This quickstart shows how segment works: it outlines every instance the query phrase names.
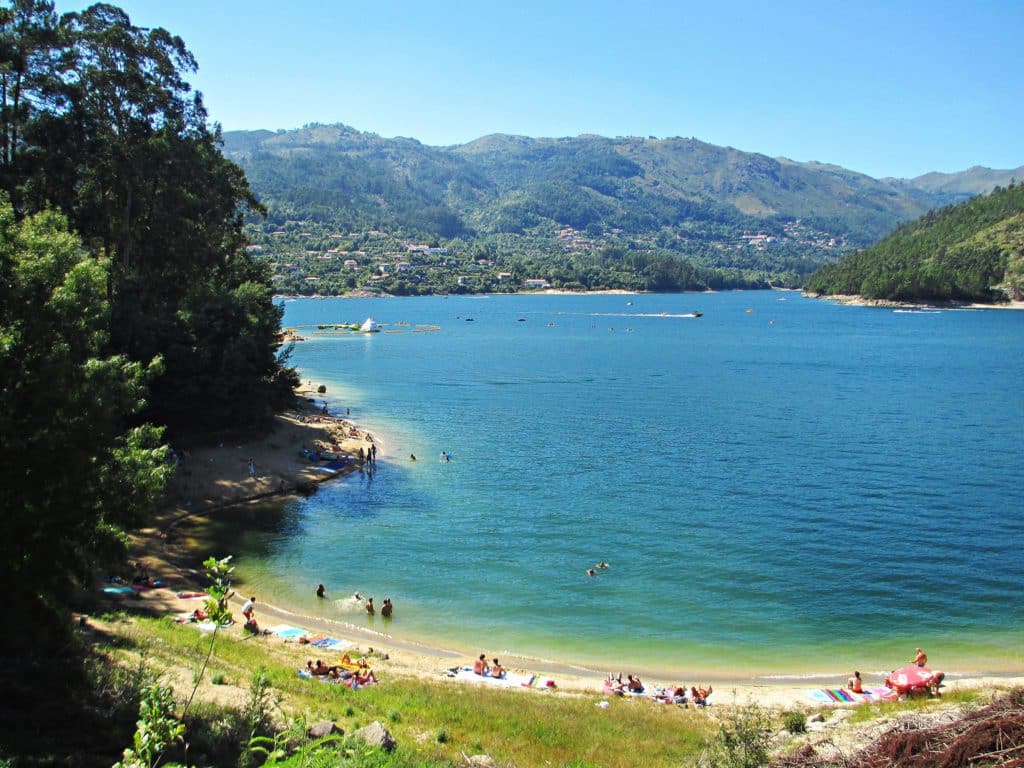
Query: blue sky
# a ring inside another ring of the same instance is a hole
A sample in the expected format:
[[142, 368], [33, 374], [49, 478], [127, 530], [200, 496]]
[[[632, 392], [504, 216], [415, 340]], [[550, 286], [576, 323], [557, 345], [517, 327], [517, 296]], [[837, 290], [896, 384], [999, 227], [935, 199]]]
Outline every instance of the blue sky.
[[[494, 2], [351, 0], [115, 0], [139, 26], [162, 26], [185, 39], [201, 68], [189, 81], [203, 93], [210, 116], [227, 130], [295, 128], [310, 122], [340, 122], [387, 137], [408, 136], [434, 146], [462, 143], [493, 132], [540, 136], [683, 136], [769, 155], [833, 163], [877, 177], [960, 170], [976, 165], [1010, 169], [1024, 162], [1024, 0], [937, 2], [726, 2], [573, 0]], [[58, 11], [77, 10], [87, 5], [59, 0]]]

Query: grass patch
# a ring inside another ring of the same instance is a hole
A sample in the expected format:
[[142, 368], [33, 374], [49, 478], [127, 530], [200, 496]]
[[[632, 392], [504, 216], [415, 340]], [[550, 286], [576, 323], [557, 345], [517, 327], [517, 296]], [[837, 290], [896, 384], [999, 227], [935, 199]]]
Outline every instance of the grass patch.
[[893, 717], [902, 713], [913, 712], [925, 712], [954, 704], [971, 707], [979, 706], [988, 701], [991, 692], [985, 692], [973, 690], [954, 690], [943, 694], [940, 698], [920, 697], [913, 697], [904, 701], [882, 702], [856, 708], [849, 720], [852, 723], [870, 722], [881, 717]]
[[[389, 677], [387, 667], [379, 668], [383, 683], [354, 692], [346, 687], [299, 679], [295, 670], [301, 664], [296, 651], [274, 640], [226, 634], [217, 637], [211, 664], [225, 680], [250, 681], [263, 670], [262, 686], [280, 700], [280, 708], [288, 717], [302, 716], [308, 722], [331, 718], [348, 733], [377, 719], [388, 726], [410, 763], [459, 762], [463, 753], [486, 753], [502, 764], [512, 763], [520, 768], [598, 764], [612, 768], [693, 764], [717, 730], [705, 712], [662, 706], [640, 700], [614, 700], [606, 710], [595, 706], [599, 695], [558, 696], [543, 692], [490, 689], [446, 681]], [[125, 635], [129, 646], [144, 645], [153, 664], [175, 669], [188, 680], [207, 654], [211, 638], [188, 627], [157, 619], [140, 617], [127, 624], [117, 624], [111, 631]], [[209, 730], [220, 740], [237, 727], [219, 715], [221, 726]], [[658, 749], [637, 750], [637, 733]], [[252, 696], [251, 683], [241, 699]]]

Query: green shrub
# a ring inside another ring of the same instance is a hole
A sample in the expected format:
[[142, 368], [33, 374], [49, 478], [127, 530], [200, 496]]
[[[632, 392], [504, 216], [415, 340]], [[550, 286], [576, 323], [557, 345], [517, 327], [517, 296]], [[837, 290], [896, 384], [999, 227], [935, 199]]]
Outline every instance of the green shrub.
[[783, 724], [785, 729], [792, 734], [800, 734], [805, 733], [807, 729], [806, 724], [806, 716], [804, 712], [800, 710], [788, 710], [783, 713]]
[[707, 762], [710, 768], [761, 768], [769, 763], [769, 745], [772, 734], [772, 721], [769, 711], [755, 704], [750, 704], [732, 709], [722, 718], [716, 738], [710, 749]]

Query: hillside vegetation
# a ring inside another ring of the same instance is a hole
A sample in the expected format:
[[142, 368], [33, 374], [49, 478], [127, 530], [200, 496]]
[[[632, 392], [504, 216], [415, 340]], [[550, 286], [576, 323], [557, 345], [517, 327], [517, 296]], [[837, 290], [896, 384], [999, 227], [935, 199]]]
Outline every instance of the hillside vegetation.
[[[963, 196], [955, 191], [928, 192], [907, 184], [878, 180], [831, 165], [793, 162], [686, 139], [578, 137], [552, 139], [494, 134], [457, 147], [431, 147], [409, 138], [388, 139], [341, 125], [311, 125], [294, 131], [225, 133], [225, 154], [241, 165], [268, 215], [248, 220], [247, 233], [273, 268], [279, 291], [298, 294], [339, 294], [355, 290], [407, 294], [520, 290], [525, 279], [540, 279], [560, 289], [694, 290], [802, 285], [805, 277], [851, 248], [870, 244], [900, 222]], [[407, 259], [410, 243], [445, 247], [444, 259]]]
[[823, 294], [857, 294], [866, 298], [902, 301], [965, 301], [990, 302], [1024, 298], [1024, 186], [1012, 184], [1005, 188], [998, 188], [989, 195], [931, 212], [913, 222], [901, 226], [889, 236], [871, 248], [850, 254], [839, 262], [822, 268], [808, 280], [808, 290]]

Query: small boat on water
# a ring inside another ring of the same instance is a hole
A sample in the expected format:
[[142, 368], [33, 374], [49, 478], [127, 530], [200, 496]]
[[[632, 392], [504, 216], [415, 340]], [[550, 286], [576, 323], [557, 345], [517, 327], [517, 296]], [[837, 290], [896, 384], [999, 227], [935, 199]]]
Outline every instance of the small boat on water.
[[379, 333], [378, 323], [371, 317], [368, 317], [359, 328], [359, 332], [364, 333]]

